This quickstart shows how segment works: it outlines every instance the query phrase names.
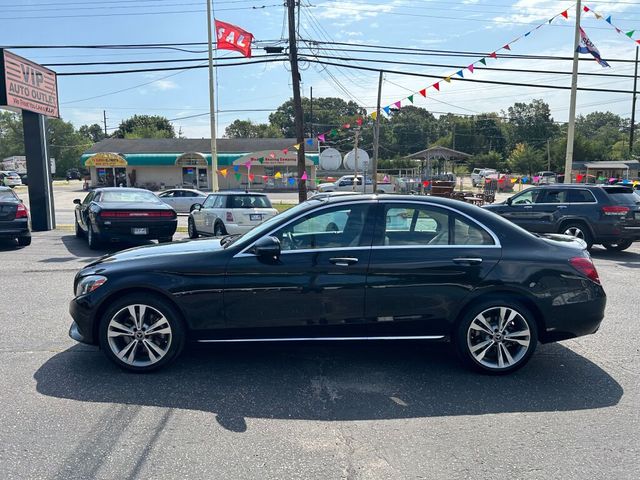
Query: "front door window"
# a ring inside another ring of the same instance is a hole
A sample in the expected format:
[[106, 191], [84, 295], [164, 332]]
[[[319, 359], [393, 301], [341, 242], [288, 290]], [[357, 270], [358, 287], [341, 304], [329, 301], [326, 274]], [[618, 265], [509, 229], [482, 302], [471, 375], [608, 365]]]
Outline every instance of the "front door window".
[[197, 187], [196, 167], [182, 167], [182, 180], [183, 186], [192, 187], [198, 188]]
[[209, 187], [209, 177], [207, 168], [198, 168], [198, 188], [203, 190], [207, 190]]

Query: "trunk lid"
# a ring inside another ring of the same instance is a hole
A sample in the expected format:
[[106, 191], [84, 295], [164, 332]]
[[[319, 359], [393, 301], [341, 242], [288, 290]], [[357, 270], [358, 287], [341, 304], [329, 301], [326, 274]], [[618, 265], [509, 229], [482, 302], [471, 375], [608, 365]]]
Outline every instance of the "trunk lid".
[[553, 246], [573, 249], [577, 251], [585, 251], [587, 247], [587, 243], [578, 238], [569, 235], [557, 234], [534, 234], [536, 235], [548, 244]]
[[0, 221], [10, 221], [14, 220], [16, 215], [17, 209], [17, 203], [9, 202], [0, 202]]

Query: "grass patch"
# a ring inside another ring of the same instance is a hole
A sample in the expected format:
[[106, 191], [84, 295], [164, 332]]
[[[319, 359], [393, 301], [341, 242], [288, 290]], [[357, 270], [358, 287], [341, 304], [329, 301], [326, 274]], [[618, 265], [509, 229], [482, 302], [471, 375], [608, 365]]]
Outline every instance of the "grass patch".
[[280, 203], [282, 204], [273, 204], [273, 208], [277, 209], [279, 213], [281, 213], [296, 205], [297, 204]]

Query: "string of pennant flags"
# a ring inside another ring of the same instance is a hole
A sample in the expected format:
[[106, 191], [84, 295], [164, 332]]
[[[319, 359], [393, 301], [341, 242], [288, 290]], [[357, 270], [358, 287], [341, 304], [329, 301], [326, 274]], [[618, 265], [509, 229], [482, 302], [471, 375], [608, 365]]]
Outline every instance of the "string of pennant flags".
[[[640, 46], [640, 39], [634, 39], [635, 30], [626, 31], [620, 28], [613, 23], [611, 15], [604, 15], [599, 13], [590, 7], [584, 4], [583, 9], [584, 13], [591, 13], [598, 20], [602, 20], [611, 26], [617, 33], [622, 35], [626, 37]], [[640, 30], [637, 31], [640, 33]]]

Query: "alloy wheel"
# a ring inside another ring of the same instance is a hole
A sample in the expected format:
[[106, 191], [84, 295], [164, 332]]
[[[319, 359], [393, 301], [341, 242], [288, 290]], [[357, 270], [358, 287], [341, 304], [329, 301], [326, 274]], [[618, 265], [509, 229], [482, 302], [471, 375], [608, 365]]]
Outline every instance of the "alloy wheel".
[[585, 240], [585, 235], [582, 229], [576, 226], [570, 226], [570, 227], [566, 229], [563, 233], [570, 236], [576, 237], [580, 239]]
[[173, 334], [171, 326], [166, 317], [157, 309], [148, 305], [140, 304], [133, 304], [120, 309], [110, 320], [107, 327], [107, 333], [108, 345], [115, 356], [125, 364], [136, 367], [147, 367], [156, 363], [163, 359], [170, 350]]
[[531, 344], [531, 333], [529, 324], [523, 315], [513, 308], [504, 306], [495, 306], [487, 309], [476, 315], [471, 322], [467, 330], [467, 349], [477, 363], [491, 370], [500, 370], [513, 367], [523, 360]]
[[225, 235], [223, 226], [219, 223], [215, 225], [214, 232], [214, 236], [221, 236]]

